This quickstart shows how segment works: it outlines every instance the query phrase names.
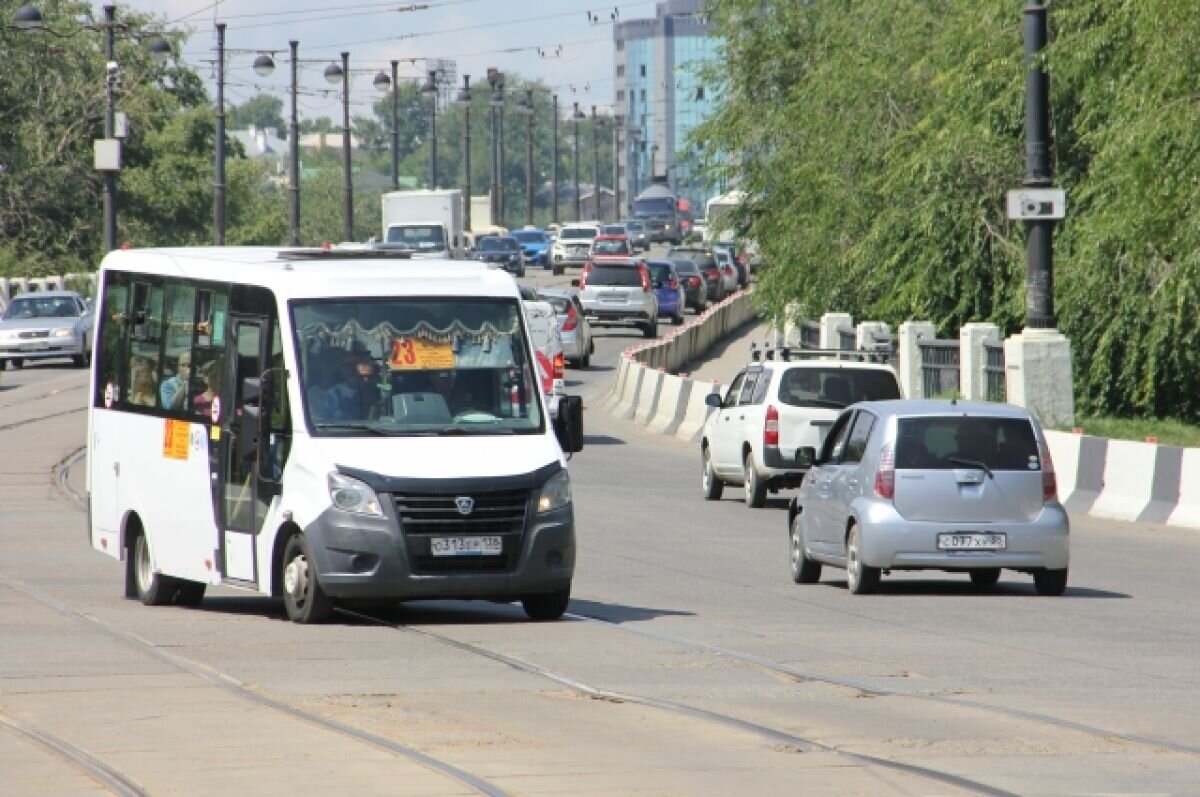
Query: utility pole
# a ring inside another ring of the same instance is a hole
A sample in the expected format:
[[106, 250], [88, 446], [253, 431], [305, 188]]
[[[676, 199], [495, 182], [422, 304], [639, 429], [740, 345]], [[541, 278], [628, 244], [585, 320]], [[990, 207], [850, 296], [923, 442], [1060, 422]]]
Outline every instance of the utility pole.
[[614, 116], [612, 144], [613, 172], [612, 178], [614, 195], [614, 221], [620, 221], [622, 214], [620, 179], [620, 133], [622, 125], [622, 116]]
[[553, 213], [552, 220], [555, 225], [560, 224], [559, 199], [559, 176], [558, 172], [559, 162], [559, 139], [558, 132], [559, 112], [558, 97], [555, 93], [552, 98], [553, 102], [553, 127], [552, 131], [553, 147], [552, 170]]
[[592, 139], [592, 154], [593, 166], [592, 170], [593, 182], [593, 202], [594, 218], [598, 221], [602, 220], [601, 215], [598, 151], [598, 122], [596, 112], [596, 105], [591, 105]]
[[217, 75], [216, 108], [215, 157], [213, 201], [214, 245], [223, 247], [225, 243], [226, 213], [225, 144], [226, 122], [223, 97], [225, 77], [225, 23], [218, 22], [216, 26], [217, 34]]
[[344, 208], [344, 241], [353, 241], [353, 194], [351, 174], [351, 138], [349, 84], [350, 79], [349, 62], [349, 51], [341, 52], [343, 77], [343, 188]]
[[574, 102], [573, 119], [574, 163], [574, 217], [576, 221], [581, 221], [581, 209], [579, 176], [579, 137], [578, 124], [581, 114], [578, 102]]
[[[117, 172], [113, 170], [103, 170], [103, 192], [104, 240], [105, 251], [111, 251], [116, 248], [117, 228]], [[114, 140], [115, 130], [114, 86], [120, 75], [110, 69], [106, 76], [105, 110], [104, 117], [104, 135], [106, 143]], [[115, 64], [115, 5], [104, 5], [107, 64]]]
[[525, 109], [527, 133], [526, 140], [526, 225], [533, 226], [534, 187], [533, 154], [533, 136], [534, 102], [532, 89], [526, 89], [526, 105]]
[[300, 246], [300, 197], [299, 174], [298, 109], [297, 97], [298, 71], [298, 40], [289, 41], [291, 61], [291, 80], [290, 84], [291, 114], [289, 129], [289, 151], [290, 157], [289, 180], [289, 196], [290, 200], [289, 219], [289, 237], [291, 246]]
[[398, 61], [394, 60], [390, 61], [391, 71], [392, 109], [391, 154], [391, 191], [399, 190], [399, 133], [398, 127], [399, 111], [398, 88]]
[[472, 202], [471, 167], [470, 104], [471, 106], [470, 75], [463, 74], [463, 88], [458, 95], [458, 103], [463, 109], [463, 149], [464, 171], [464, 187], [463, 191], [464, 203], [463, 213], [465, 230], [473, 230], [471, 216]]

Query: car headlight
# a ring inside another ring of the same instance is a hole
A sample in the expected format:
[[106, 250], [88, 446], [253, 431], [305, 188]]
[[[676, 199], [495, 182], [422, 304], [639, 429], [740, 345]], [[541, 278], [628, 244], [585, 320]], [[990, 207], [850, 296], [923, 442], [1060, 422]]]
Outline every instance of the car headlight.
[[564, 507], [571, 502], [570, 480], [567, 470], [563, 469], [550, 478], [543, 486], [539, 494], [537, 504], [537, 513], [544, 513]]
[[365, 483], [336, 472], [329, 472], [328, 477], [328, 486], [331, 503], [335, 509], [356, 514], [381, 517], [383, 513], [377, 496], [373, 489]]
[[50, 337], [55, 338], [66, 338], [75, 336], [74, 330], [70, 328], [58, 328], [50, 331]]
[[6, 330], [4, 331], [0, 331], [0, 340], [18, 340], [18, 333], [15, 331]]

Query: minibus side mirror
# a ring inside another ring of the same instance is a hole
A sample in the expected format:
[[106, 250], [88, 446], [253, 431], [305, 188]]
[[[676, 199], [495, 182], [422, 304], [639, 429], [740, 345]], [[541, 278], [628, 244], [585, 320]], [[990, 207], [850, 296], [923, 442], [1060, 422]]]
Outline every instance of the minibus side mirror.
[[554, 430], [562, 450], [566, 453], [575, 453], [580, 451], [584, 448], [583, 431], [583, 402], [581, 396], [564, 395], [559, 398], [558, 413], [554, 420]]

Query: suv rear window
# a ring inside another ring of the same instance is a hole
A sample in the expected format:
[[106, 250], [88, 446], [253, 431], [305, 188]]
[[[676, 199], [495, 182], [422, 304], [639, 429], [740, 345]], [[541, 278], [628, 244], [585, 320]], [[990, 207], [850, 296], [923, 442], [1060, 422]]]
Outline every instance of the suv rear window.
[[607, 286], [640, 287], [642, 283], [639, 269], [635, 266], [597, 265], [593, 266], [587, 275], [586, 280], [588, 286], [599, 285]]
[[982, 464], [993, 470], [1038, 471], [1041, 467], [1039, 450], [1031, 424], [1026, 419], [977, 416], [931, 416], [898, 419], [895, 464], [896, 469], [930, 469], [945, 470]]
[[794, 406], [842, 408], [858, 401], [898, 399], [900, 395], [898, 383], [892, 373], [885, 370], [868, 369], [799, 367], [787, 370], [780, 379], [778, 397], [781, 402]]

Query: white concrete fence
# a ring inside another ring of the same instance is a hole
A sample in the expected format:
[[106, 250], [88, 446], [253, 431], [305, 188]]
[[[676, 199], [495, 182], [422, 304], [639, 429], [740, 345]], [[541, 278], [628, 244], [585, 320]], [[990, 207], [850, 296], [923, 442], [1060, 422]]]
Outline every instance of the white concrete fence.
[[86, 273], [82, 274], [71, 274], [33, 278], [0, 278], [0, 311], [6, 308], [14, 296], [24, 293], [58, 290], [75, 290], [86, 296], [94, 296], [97, 277], [96, 273]]

